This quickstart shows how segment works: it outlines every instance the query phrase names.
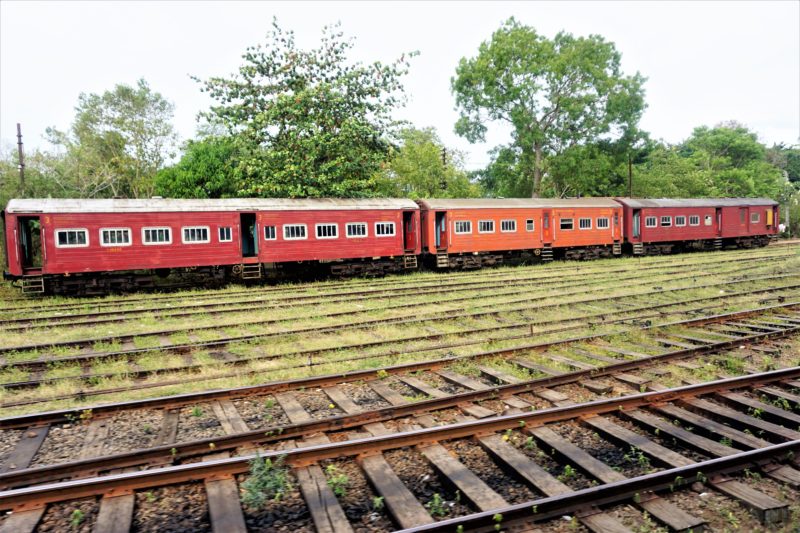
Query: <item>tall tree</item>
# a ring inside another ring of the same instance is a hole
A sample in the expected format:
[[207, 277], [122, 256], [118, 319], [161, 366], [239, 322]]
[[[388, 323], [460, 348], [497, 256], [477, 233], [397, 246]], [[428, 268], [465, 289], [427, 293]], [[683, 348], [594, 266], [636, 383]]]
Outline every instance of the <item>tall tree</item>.
[[47, 133], [50, 141], [65, 151], [64, 162], [55, 174], [63, 180], [72, 180], [79, 193], [84, 197], [105, 196], [144, 197], [153, 193], [153, 178], [170, 156], [176, 140], [172, 121], [174, 106], [159, 93], [152, 91], [144, 79], [140, 79], [134, 87], [122, 84], [102, 94], [81, 94], [76, 109], [76, 117], [69, 131], [65, 132], [49, 127]]
[[239, 194], [274, 197], [367, 196], [377, 194], [375, 178], [389, 151], [389, 137], [393, 128], [391, 112], [404, 103], [402, 77], [407, 71], [409, 54], [388, 65], [377, 62], [368, 65], [348, 62], [348, 54], [354, 46], [352, 40], [346, 40], [336, 26], [324, 28], [321, 46], [305, 51], [296, 45], [293, 32], [283, 30], [274, 22], [266, 44], [248, 48], [243, 56], [244, 64], [230, 78], [216, 77], [203, 81], [195, 78], [217, 103], [203, 116], [211, 122], [224, 125], [235, 141], [240, 157], [241, 180]]
[[401, 147], [391, 150], [389, 161], [385, 164], [380, 183], [380, 192], [388, 196], [417, 198], [468, 197], [480, 197], [480, 187], [472, 183], [463, 167], [463, 156], [459, 152], [445, 147], [433, 128], [418, 129], [414, 128], [406, 128], [400, 132]]
[[645, 107], [643, 86], [644, 78], [640, 75], [624, 76], [620, 68], [621, 56], [613, 44], [596, 35], [577, 38], [561, 31], [551, 40], [511, 18], [493, 34], [491, 40], [481, 43], [477, 56], [461, 59], [451, 83], [460, 115], [455, 131], [472, 142], [484, 141], [488, 121], [504, 122], [512, 127], [512, 145], [518, 154], [518, 169], [529, 183], [532, 197], [541, 195], [544, 158], [575, 145], [613, 137], [624, 138], [631, 146], [639, 136], [636, 126]]

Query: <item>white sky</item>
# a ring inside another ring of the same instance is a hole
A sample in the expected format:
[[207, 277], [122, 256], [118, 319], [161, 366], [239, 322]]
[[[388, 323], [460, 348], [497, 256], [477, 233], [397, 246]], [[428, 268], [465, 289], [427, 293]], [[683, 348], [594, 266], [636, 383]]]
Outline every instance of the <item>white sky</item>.
[[210, 105], [189, 74], [203, 78], [235, 72], [246, 47], [263, 41], [274, 15], [282, 27], [295, 30], [300, 46], [314, 47], [325, 24], [341, 21], [344, 34], [356, 38], [355, 60], [389, 62], [404, 52], [419, 50], [406, 81], [410, 104], [396, 115], [420, 127], [434, 126], [447, 145], [467, 152], [467, 167], [478, 168], [489, 162], [488, 149], [508, 141], [507, 129], [492, 127], [485, 145], [471, 145], [452, 132], [457, 116], [449, 83], [460, 57], [476, 55], [478, 46], [511, 15], [550, 38], [561, 29], [576, 35], [599, 34], [617, 45], [626, 75], [638, 71], [647, 77], [647, 109], [640, 125], [654, 137], [675, 143], [687, 137], [696, 126], [734, 119], [756, 130], [763, 142], [800, 143], [800, 1], [764, 2], [509, 2], [354, 2], [296, 3], [226, 2], [27, 2], [0, 0], [0, 146], [11, 147], [16, 141], [16, 122], [22, 123], [25, 146], [47, 146], [43, 136], [46, 127], [69, 128], [80, 92], [101, 93], [119, 83], [133, 84], [141, 76], [177, 106], [174, 122], [182, 140], [194, 136], [197, 112]]

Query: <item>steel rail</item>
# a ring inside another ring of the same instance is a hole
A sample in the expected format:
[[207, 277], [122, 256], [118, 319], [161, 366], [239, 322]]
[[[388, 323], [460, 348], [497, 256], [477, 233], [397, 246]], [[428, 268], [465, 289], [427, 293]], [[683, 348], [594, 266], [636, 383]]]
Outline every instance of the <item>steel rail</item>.
[[658, 472], [565, 493], [561, 495], [546, 497], [518, 504], [440, 521], [427, 525], [399, 530], [396, 533], [416, 533], [451, 532], [461, 530], [473, 532], [495, 532], [498, 523], [495, 517], [501, 515], [503, 528], [521, 523], [538, 522], [559, 517], [567, 513], [586, 511], [593, 507], [619, 503], [637, 496], [669, 489], [688, 488], [695, 482], [704, 482], [708, 479], [741, 471], [754, 466], [759, 468], [771, 464], [791, 461], [800, 449], [800, 439], [697, 462], [689, 465], [662, 470]]
[[[786, 336], [800, 332], [800, 325], [785, 331], [758, 334], [746, 339], [740, 339], [675, 351], [634, 361], [626, 361], [594, 369], [578, 371], [475, 391], [470, 391], [398, 406], [394, 406], [307, 422], [275, 427], [182, 443], [177, 443], [99, 457], [0, 474], [0, 487], [4, 488], [20, 486], [43, 481], [58, 480], [88, 472], [97, 473], [119, 468], [143, 465], [163, 464], [205, 453], [212, 449], [218, 452], [282, 441], [320, 432], [340, 430], [362, 426], [369, 423], [388, 421], [417, 414], [455, 407], [472, 402], [509, 396], [577, 382], [583, 379], [599, 377], [642, 368], [672, 360], [687, 358], [702, 353], [713, 353], [749, 342]], [[783, 377], [787, 373], [792, 374], [782, 379], [792, 379], [794, 372], [800, 373], [800, 367], [778, 370]], [[757, 379], [767, 373], [735, 377], [727, 379]], [[688, 387], [702, 387], [702, 382]], [[675, 389], [655, 392], [666, 393]], [[418, 370], [413, 368], [406, 371]]]
[[[253, 299], [253, 293], [245, 293], [246, 299], [238, 299], [227, 301], [182, 305], [180, 309], [204, 309], [240, 303], [273, 302], [284, 304], [308, 300], [313, 300], [331, 302], [330, 297], [354, 296], [359, 297], [370, 294], [382, 295], [413, 291], [417, 292], [426, 288], [443, 289], [429, 292], [455, 292], [460, 288], [479, 286], [495, 286], [504, 281], [517, 282], [521, 285], [526, 281], [535, 281], [540, 285], [567, 281], [565, 276], [544, 277], [535, 273], [529, 276], [494, 279], [486, 281], [473, 281], [444, 284], [436, 281], [394, 289], [377, 289], [365, 291], [355, 291], [326, 294], [298, 295], [286, 295], [292, 300], [288, 303], [283, 299], [267, 298]], [[0, 325], [6, 332], [20, 328], [15, 324], [26, 324], [30, 325], [47, 320], [61, 320], [116, 315], [142, 314], [163, 311], [176, 311], [175, 305], [169, 306], [99, 311], [91, 313], [43, 315], [0, 320]], [[673, 265], [655, 266], [606, 269], [582, 273], [582, 279], [591, 276], [615, 278], [615, 274], [626, 273], [638, 274], [643, 271], [654, 270], [666, 270]], [[746, 257], [735, 261], [739, 265], [754, 262], [763, 262], [761, 258]], [[691, 264], [695, 266], [717, 265], [718, 262], [709, 261]], [[160, 316], [190, 316], [197, 313], [158, 314]], [[346, 298], [335, 302], [354, 301], [358, 298]], [[76, 322], [69, 324], [90, 324], [103, 322]], [[263, 308], [263, 306], [253, 306], [242, 309], [252, 309]], [[676, 270], [670, 270], [667, 274], [676, 272]], [[36, 324], [36, 328], [46, 326]], [[235, 312], [241, 309], [236, 309], [228, 312]], [[381, 296], [373, 296], [369, 298], [377, 298]], [[228, 311], [224, 309], [216, 312]]]
[[755, 387], [800, 376], [800, 366], [657, 391], [597, 400], [585, 403], [494, 417], [390, 434], [296, 448], [200, 462], [135, 472], [109, 475], [0, 491], [0, 510], [20, 509], [60, 501], [101, 495], [110, 496], [120, 493], [177, 483], [195, 481], [215, 476], [241, 474], [247, 472], [250, 461], [256, 458], [283, 458], [287, 464], [296, 467], [306, 466], [320, 461], [431, 443], [483, 434], [494, 433], [523, 426], [536, 426], [587, 416], [603, 415], [620, 410], [640, 408], [653, 404], [670, 402], [684, 398], [745, 387]]
[[[178, 372], [200, 372], [205, 369], [235, 367], [259, 361], [265, 361], [287, 357], [308, 356], [308, 362], [271, 368], [267, 370], [252, 370], [244, 372], [230, 372], [212, 376], [190, 377], [186, 376], [158, 383], [142, 383], [105, 389], [84, 390], [55, 397], [38, 398], [2, 404], [0, 406], [10, 407], [76, 398], [93, 397], [146, 388], [155, 388], [182, 383], [202, 381], [206, 382], [237, 376], [263, 375], [285, 370], [323, 366], [344, 362], [422, 353], [494, 342], [501, 342], [521, 339], [539, 335], [547, 335], [585, 328], [587, 323], [583, 323], [533, 331], [534, 326], [574, 322], [595, 318], [604, 318], [598, 322], [588, 322], [589, 326], [607, 326], [631, 322], [635, 325], [646, 319], [659, 317], [670, 314], [697, 312], [725, 306], [726, 302], [696, 307], [673, 312], [657, 311], [630, 317], [611, 319], [605, 317], [655, 310], [712, 300], [731, 299], [741, 296], [792, 289], [800, 289], [800, 285], [789, 285], [703, 298], [697, 298], [676, 302], [580, 315], [569, 318], [527, 323], [519, 323], [418, 336], [323, 348], [239, 358], [230, 360], [145, 370], [63, 377], [0, 383], [0, 388], [7, 390], [23, 390], [47, 384], [79, 380], [83, 382], [123, 376], [134, 380]], [[314, 355], [348, 349], [438, 339], [446, 337], [472, 335], [490, 331], [498, 331], [529, 328], [529, 333], [495, 336], [403, 350], [393, 350], [338, 359], [313, 360]], [[100, 359], [125, 357], [129, 362], [134, 354], [112, 352]], [[82, 362], [96, 360], [92, 355], [75, 356], [70, 362]], [[624, 330], [613, 334], [623, 333], [628, 330]]]
[[[541, 305], [531, 305], [508, 309], [497, 309], [467, 313], [465, 307], [444, 310], [448, 312], [461, 312], [461, 314], [451, 314], [442, 318], [436, 318], [444, 311], [439, 309], [394, 317], [380, 318], [327, 326], [302, 328], [284, 331], [261, 333], [233, 337], [219, 341], [211, 341], [172, 346], [161, 346], [159, 351], [179, 349], [179, 346], [191, 346], [204, 347], [229, 343], [235, 341], [307, 333], [325, 333], [347, 329], [358, 329], [379, 324], [410, 324], [422, 322], [449, 320], [456, 318], [486, 316], [523, 310], [535, 310], [566, 305], [571, 305], [687, 290], [694, 290], [716, 286], [742, 282], [771, 280], [795, 277], [800, 271], [773, 275], [747, 278], [687, 287], [679, 287], [648, 292], [633, 292], [606, 297], [590, 297], [580, 300]], [[69, 347], [87, 347], [97, 343], [124, 342], [138, 337], [167, 336], [172, 334], [274, 324], [297, 321], [299, 317], [272, 319], [164, 330], [137, 333], [26, 345], [0, 347], [0, 355], [14, 353]], [[406, 308], [407, 304], [398, 304], [380, 309], [367, 309], [353, 312], [349, 311], [317, 315], [312, 318], [321, 318], [342, 317], [388, 310]], [[474, 306], [470, 308], [505, 306], [531, 301], [529, 297], [514, 300]], [[560, 298], [604, 291], [602, 288], [590, 290], [578, 290], [549, 296], [555, 298]], [[719, 272], [703, 274], [691, 273], [675, 278], [679, 280], [715, 276], [719, 276]], [[651, 281], [647, 280], [636, 283], [628, 283], [626, 287], [650, 285]], [[465, 297], [450, 300], [448, 303], [474, 300], [475, 298]], [[11, 365], [25, 361], [6, 363]]]
[[[517, 354], [522, 352], [542, 350], [553, 346], [593, 340], [620, 334], [616, 332], [577, 337], [541, 343], [536, 343], [460, 356], [455, 356], [429, 361], [406, 363], [387, 367], [295, 379], [241, 387], [214, 390], [138, 400], [72, 408], [0, 418], [0, 429], [27, 427], [31, 425], [67, 421], [67, 415], [76, 416], [88, 408], [96, 415], [107, 414], [134, 409], [173, 407], [191, 404], [201, 400], [232, 399], [283, 391], [304, 387], [309, 388], [361, 380], [379, 378], [378, 372], [400, 373], [437, 368], [457, 362], [480, 358]], [[800, 306], [800, 300], [763, 307], [642, 327], [641, 330], [654, 330], [662, 328], [705, 324], [739, 318], [770, 311]], [[559, 378], [574, 376], [579, 379], [608, 368], [615, 368], [619, 365], [653, 360], [673, 354], [694, 353], [692, 349], [678, 351], [642, 359], [627, 361], [608, 367], [562, 374]], [[794, 333], [800, 325], [777, 332], [769, 332], [708, 345], [726, 347], [751, 339], [770, 338], [784, 332]], [[557, 378], [549, 377], [535, 382], [544, 383]]]

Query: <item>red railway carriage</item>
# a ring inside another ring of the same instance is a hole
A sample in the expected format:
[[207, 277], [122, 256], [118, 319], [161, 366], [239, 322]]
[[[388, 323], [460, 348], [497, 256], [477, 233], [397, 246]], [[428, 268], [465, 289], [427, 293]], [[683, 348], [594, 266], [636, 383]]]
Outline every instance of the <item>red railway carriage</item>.
[[[419, 207], [410, 200], [386, 199], [338, 199], [100, 200], [25, 199], [10, 201], [4, 213], [9, 276], [33, 279], [42, 285], [47, 277], [57, 286], [85, 283], [84, 273], [115, 273], [141, 271], [156, 271], [163, 275], [175, 269], [201, 271], [213, 278], [239, 277], [255, 279], [288, 263], [302, 263], [306, 269], [320, 268], [321, 264], [335, 272], [389, 271], [415, 267], [420, 247], [418, 239]], [[140, 274], [138, 278], [116, 276], [115, 287], [144, 283]]]
[[621, 225], [622, 208], [615, 200], [604, 198], [581, 198], [577, 199], [444, 199], [420, 200], [422, 232], [421, 236], [423, 253], [430, 262], [441, 268], [454, 267], [476, 267], [511, 260], [539, 257], [543, 260], [550, 260], [556, 255], [574, 259], [588, 259], [621, 253], [622, 230]]
[[778, 233], [778, 204], [773, 200], [756, 198], [658, 199], [639, 199], [619, 198], [618, 202], [624, 206], [625, 243], [634, 254], [669, 253], [686, 249], [718, 249], [730, 245], [742, 247], [764, 246], [769, 243], [770, 237]]

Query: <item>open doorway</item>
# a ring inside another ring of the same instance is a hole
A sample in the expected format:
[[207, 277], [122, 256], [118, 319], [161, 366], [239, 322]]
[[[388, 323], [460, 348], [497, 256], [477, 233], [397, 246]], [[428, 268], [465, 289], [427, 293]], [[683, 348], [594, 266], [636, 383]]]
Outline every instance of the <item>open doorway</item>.
[[240, 217], [241, 239], [242, 257], [253, 257], [257, 256], [258, 252], [256, 229], [256, 215], [253, 213], [241, 213]]
[[443, 249], [447, 247], [446, 231], [447, 227], [446, 218], [446, 212], [435, 212], [435, 244], [437, 249]]
[[21, 257], [21, 265], [24, 270], [34, 270], [42, 268], [42, 253], [41, 230], [39, 217], [18, 217], [18, 223]]
[[416, 249], [416, 239], [417, 237], [414, 220], [415, 212], [403, 212], [403, 228], [404, 250], [408, 251], [412, 251]]

